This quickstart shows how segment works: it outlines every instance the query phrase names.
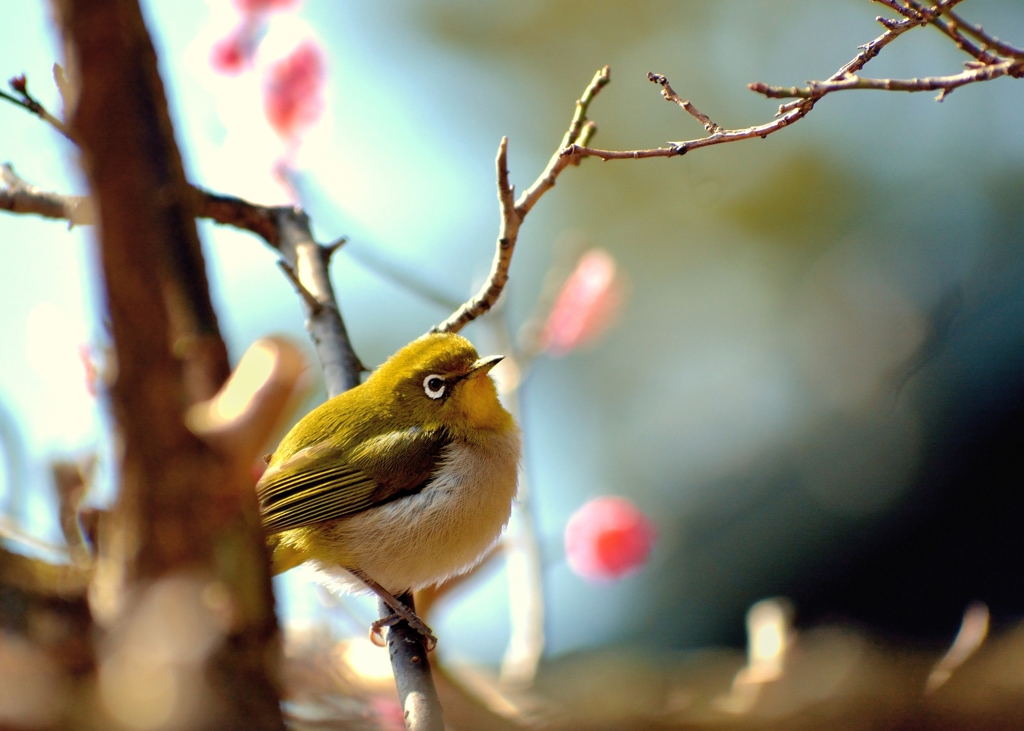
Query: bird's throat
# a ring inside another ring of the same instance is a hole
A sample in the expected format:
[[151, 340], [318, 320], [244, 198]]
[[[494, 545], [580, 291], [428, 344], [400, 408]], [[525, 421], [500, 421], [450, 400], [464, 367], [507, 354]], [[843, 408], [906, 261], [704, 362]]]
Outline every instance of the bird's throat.
[[466, 431], [471, 432], [477, 429], [503, 431], [513, 427], [512, 416], [504, 409], [499, 400], [494, 382], [484, 374], [466, 380], [461, 386], [462, 393], [459, 394], [459, 404], [464, 419]]

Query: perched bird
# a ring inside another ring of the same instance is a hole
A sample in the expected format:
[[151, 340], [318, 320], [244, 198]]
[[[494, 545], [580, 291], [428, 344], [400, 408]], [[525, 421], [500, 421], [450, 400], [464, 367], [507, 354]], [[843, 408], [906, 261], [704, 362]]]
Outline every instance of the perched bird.
[[516, 491], [521, 439], [518, 427], [499, 401], [495, 385], [488, 372], [503, 356], [480, 358], [470, 342], [457, 334], [433, 333], [417, 339], [394, 354], [362, 384], [325, 402], [298, 422], [271, 455], [257, 490], [276, 574], [308, 561], [345, 590], [374, 590], [396, 614], [373, 624], [375, 632], [401, 618], [435, 642], [429, 628], [396, 597], [403, 593], [435, 584], [471, 569], [494, 543], [508, 520]]

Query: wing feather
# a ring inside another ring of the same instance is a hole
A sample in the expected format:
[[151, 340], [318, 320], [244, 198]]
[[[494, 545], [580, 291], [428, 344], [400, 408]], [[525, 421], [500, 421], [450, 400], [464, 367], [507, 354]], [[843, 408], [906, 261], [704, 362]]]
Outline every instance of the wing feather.
[[327, 443], [319, 443], [301, 450], [268, 470], [256, 485], [265, 529], [271, 534], [344, 517], [422, 488], [433, 475], [442, 450], [451, 439], [443, 430], [427, 430], [415, 428], [390, 432], [365, 441], [355, 449], [343, 450]]

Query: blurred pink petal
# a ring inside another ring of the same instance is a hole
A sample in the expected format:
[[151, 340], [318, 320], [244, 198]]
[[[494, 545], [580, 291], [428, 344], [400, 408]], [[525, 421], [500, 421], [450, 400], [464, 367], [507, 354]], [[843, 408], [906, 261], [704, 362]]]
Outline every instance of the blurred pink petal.
[[250, 17], [244, 17], [241, 22], [224, 37], [216, 41], [211, 48], [210, 57], [210, 64], [215, 71], [227, 75], [236, 75], [252, 66], [254, 56], [258, 45], [265, 30], [265, 24], [258, 19]]
[[323, 55], [316, 43], [306, 39], [291, 52], [269, 67], [264, 85], [264, 111], [271, 126], [282, 138], [294, 140], [320, 117], [323, 107], [322, 93], [325, 81], [325, 64]]
[[239, 34], [233, 34], [218, 40], [211, 49], [210, 58], [211, 67], [219, 73], [231, 75], [239, 73], [246, 67], [249, 58], [242, 39]]
[[606, 331], [620, 311], [624, 299], [615, 261], [607, 252], [595, 248], [584, 254], [560, 291], [540, 337], [540, 348], [557, 357], [596, 339]]
[[579, 575], [592, 580], [616, 580], [641, 568], [648, 559], [656, 539], [655, 525], [627, 498], [610, 496], [595, 499], [583, 505], [568, 521], [565, 531], [566, 552], [570, 568]]
[[299, 5], [298, 0], [234, 0], [234, 4], [239, 11], [244, 14], [263, 13], [290, 8]]

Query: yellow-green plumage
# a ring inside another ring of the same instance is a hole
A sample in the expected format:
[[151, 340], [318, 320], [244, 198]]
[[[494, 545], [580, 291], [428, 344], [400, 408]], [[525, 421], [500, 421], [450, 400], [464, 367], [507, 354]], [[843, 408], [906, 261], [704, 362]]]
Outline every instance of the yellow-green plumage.
[[257, 487], [277, 573], [309, 560], [350, 588], [353, 584], [344, 568], [359, 569], [394, 594], [429, 585], [470, 568], [496, 539], [507, 520], [515, 492], [520, 443], [518, 427], [500, 402], [488, 371], [498, 359], [480, 359], [468, 340], [454, 334], [432, 334], [420, 338], [396, 353], [361, 385], [331, 399], [303, 418], [280, 443]]

